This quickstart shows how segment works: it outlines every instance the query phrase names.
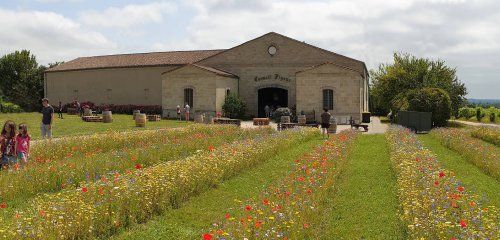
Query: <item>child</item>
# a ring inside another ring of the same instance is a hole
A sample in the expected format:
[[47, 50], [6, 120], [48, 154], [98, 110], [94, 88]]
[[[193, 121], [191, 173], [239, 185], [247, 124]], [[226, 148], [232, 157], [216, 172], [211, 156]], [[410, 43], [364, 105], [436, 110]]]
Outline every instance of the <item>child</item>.
[[0, 164], [0, 168], [8, 168], [10, 164], [15, 164], [16, 162], [16, 127], [14, 122], [8, 119], [5, 123], [1, 133], [0, 142], [0, 147], [2, 156], [1, 159]]
[[28, 162], [29, 153], [30, 145], [30, 137], [28, 133], [27, 125], [23, 123], [19, 125], [19, 132], [16, 138], [16, 145], [17, 157], [18, 161], [20, 161], [24, 164]]

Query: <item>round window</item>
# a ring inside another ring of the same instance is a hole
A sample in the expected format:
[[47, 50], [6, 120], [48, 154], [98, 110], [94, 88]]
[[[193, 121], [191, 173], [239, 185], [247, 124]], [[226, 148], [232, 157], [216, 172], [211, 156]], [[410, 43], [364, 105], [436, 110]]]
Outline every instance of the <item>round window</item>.
[[268, 49], [268, 53], [272, 56], [276, 54], [277, 50], [278, 49], [274, 46], [270, 46]]

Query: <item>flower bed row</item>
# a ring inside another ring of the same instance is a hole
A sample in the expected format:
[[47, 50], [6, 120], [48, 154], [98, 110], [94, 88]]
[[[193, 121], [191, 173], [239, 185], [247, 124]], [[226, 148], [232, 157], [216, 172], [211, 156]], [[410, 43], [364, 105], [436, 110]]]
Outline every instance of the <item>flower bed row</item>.
[[475, 137], [476, 138], [481, 139], [485, 141], [493, 144], [497, 146], [500, 146], [500, 128], [486, 127], [480, 127], [475, 129], [471, 132], [471, 136]]
[[428, 150], [423, 148], [416, 136], [407, 129], [396, 127], [391, 127], [386, 134], [391, 150], [391, 161], [397, 176], [398, 193], [402, 208], [402, 218], [408, 226], [408, 239], [499, 239], [499, 217], [497, 209], [493, 206], [489, 206], [479, 198], [477, 194], [470, 191], [457, 180], [451, 172], [441, 167], [435, 156]]
[[188, 198], [214, 186], [240, 172], [268, 159], [282, 149], [289, 147], [298, 142], [318, 135], [315, 130], [302, 130], [300, 131], [289, 131], [237, 142], [219, 147], [209, 147], [210, 151], [191, 156], [182, 160], [163, 163], [147, 168], [130, 171], [124, 174], [115, 174], [94, 183], [82, 184], [80, 189], [62, 191], [56, 194], [49, 194], [35, 198], [30, 207], [18, 211], [14, 217], [8, 221], [0, 221], [0, 232], [8, 238], [53, 239], [90, 239], [100, 236], [106, 236], [112, 234], [119, 229], [134, 223], [141, 223], [173, 207], [177, 207]]
[[442, 144], [448, 148], [457, 152], [473, 164], [482, 170], [482, 171], [500, 181], [500, 150], [498, 147], [485, 143], [481, 140], [470, 136], [469, 132], [459, 129], [452, 129], [440, 128], [432, 131], [431, 132]]
[[237, 209], [229, 209], [221, 222], [213, 224], [212, 229], [202, 235], [204, 240], [217, 239], [319, 239], [321, 232], [320, 227], [321, 223], [322, 205], [332, 187], [344, 164], [349, 149], [356, 135], [353, 131], [344, 131], [331, 137], [328, 141], [317, 147], [314, 151], [294, 160], [292, 171], [276, 184], [269, 186], [259, 196], [242, 202], [241, 207]]
[[189, 137], [196, 139], [209, 136], [221, 135], [226, 133], [239, 131], [237, 127], [229, 128], [216, 127], [208, 125], [193, 125], [182, 128], [164, 129], [126, 132], [119, 132], [101, 133], [87, 136], [62, 138], [51, 141], [39, 141], [34, 144], [31, 149], [31, 163], [42, 163], [63, 160], [76, 156], [98, 154], [125, 148], [133, 148], [146, 146], [154, 144], [168, 143], [178, 138]]
[[[6, 172], [0, 175], [0, 202], [10, 205], [20, 199], [28, 199], [40, 193], [55, 192], [65, 188], [78, 188], [81, 181], [90, 182], [100, 179], [108, 174], [123, 173], [126, 169], [147, 167], [159, 163], [186, 157], [199, 150], [242, 139], [253, 138], [260, 135], [266, 135], [272, 132], [268, 129], [243, 129], [226, 126], [214, 126], [210, 128], [191, 127], [184, 129], [177, 129], [180, 133], [173, 131], [152, 131], [144, 134], [151, 138], [148, 145], [148, 139], [141, 139], [125, 149], [121, 149], [103, 154], [89, 153], [82, 154], [81, 152], [75, 153], [73, 157], [62, 160], [30, 165], [10, 172]], [[126, 134], [121, 134], [116, 139], [122, 142], [128, 142]], [[139, 140], [134, 135], [129, 138]]]

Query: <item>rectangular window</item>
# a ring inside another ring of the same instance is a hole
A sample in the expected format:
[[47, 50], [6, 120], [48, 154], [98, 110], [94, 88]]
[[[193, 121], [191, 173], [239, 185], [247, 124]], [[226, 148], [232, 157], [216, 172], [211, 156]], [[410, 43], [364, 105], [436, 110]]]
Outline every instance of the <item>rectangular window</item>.
[[188, 104], [192, 109], [193, 105], [193, 89], [191, 88], [188, 88], [184, 89], [184, 104]]
[[333, 110], [333, 90], [329, 89], [324, 89], [323, 92], [323, 108], [325, 108], [329, 110]]

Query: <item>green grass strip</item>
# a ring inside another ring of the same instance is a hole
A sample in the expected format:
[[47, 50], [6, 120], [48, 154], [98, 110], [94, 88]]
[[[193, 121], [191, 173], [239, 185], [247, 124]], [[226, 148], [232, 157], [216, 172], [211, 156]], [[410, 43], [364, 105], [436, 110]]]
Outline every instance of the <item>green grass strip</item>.
[[240, 207], [242, 204], [234, 200], [240, 200], [247, 199], [260, 193], [267, 186], [280, 179], [291, 169], [294, 159], [311, 150], [313, 146], [320, 144], [323, 140], [316, 138], [312, 140], [303, 142], [291, 148], [284, 150], [274, 157], [244, 173], [223, 183], [216, 189], [204, 193], [192, 199], [184, 204], [181, 208], [172, 210], [167, 212], [163, 215], [145, 224], [138, 225], [114, 237], [113, 239], [201, 239], [201, 232], [215, 220], [223, 218], [226, 211], [230, 208]]
[[459, 180], [460, 178], [463, 183], [477, 193], [482, 194], [489, 200], [489, 204], [500, 208], [500, 183], [494, 178], [486, 174], [480, 169], [468, 161], [458, 153], [443, 146], [436, 138], [429, 134], [419, 135], [420, 141], [435, 154], [437, 155], [437, 159], [448, 169], [454, 172]]
[[383, 135], [362, 135], [356, 140], [351, 154], [348, 159], [346, 169], [340, 178], [338, 184], [338, 188], [334, 194], [332, 190], [332, 198], [327, 205], [331, 206], [325, 215], [325, 230], [324, 239], [405, 239], [405, 227], [398, 217], [399, 206], [397, 192], [396, 179], [391, 169], [388, 145]]

